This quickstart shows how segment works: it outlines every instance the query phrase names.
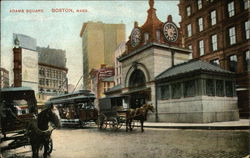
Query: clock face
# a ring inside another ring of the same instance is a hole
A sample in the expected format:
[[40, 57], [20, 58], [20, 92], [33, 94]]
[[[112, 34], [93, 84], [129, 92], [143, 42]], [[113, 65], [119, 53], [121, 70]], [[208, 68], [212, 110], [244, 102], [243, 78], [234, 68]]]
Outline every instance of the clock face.
[[141, 39], [141, 32], [139, 28], [134, 28], [131, 34], [131, 46], [134, 47], [135, 47], [140, 43]]
[[163, 29], [164, 37], [165, 37], [167, 41], [174, 42], [177, 40], [178, 36], [178, 30], [175, 24], [173, 23], [168, 22], [164, 24]]

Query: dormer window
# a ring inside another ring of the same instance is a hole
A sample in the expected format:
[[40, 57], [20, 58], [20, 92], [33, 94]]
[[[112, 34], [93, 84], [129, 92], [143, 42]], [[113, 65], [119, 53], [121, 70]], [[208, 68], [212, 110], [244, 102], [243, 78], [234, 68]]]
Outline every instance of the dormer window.
[[144, 33], [144, 44], [146, 44], [148, 42], [149, 38], [149, 33], [145, 32], [147, 33]]

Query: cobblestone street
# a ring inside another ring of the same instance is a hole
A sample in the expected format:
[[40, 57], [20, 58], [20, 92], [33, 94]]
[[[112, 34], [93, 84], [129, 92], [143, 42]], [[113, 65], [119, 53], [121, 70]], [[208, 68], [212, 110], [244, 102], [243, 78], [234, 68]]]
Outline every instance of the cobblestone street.
[[[144, 133], [141, 133], [139, 129], [135, 129], [134, 131], [126, 133], [124, 128], [117, 131], [112, 131], [109, 129], [103, 130], [99, 130], [95, 128], [85, 128], [81, 129], [62, 129], [53, 131], [54, 150], [51, 155], [51, 158], [239, 158], [249, 155], [249, 134], [247, 130], [232, 131], [218, 130], [195, 130], [161, 129], [146, 128]], [[31, 157], [30, 147], [20, 148], [17, 150], [13, 150], [3, 153], [3, 156], [9, 158], [13, 157], [24, 158]]]

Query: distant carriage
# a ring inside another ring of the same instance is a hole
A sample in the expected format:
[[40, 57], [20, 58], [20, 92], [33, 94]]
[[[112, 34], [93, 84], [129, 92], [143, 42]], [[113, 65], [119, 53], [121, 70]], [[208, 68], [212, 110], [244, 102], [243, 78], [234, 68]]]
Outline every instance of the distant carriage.
[[108, 97], [99, 99], [99, 103], [98, 105], [99, 109], [98, 122], [98, 126], [100, 129], [104, 129], [108, 127], [114, 130], [116, 130], [122, 127], [122, 125], [125, 125], [126, 121], [127, 103], [124, 102], [128, 99], [127, 96], [111, 96], [113, 97]]
[[126, 127], [126, 131], [130, 130], [131, 132], [135, 125], [135, 120], [140, 122], [141, 126], [141, 131], [143, 132], [144, 131], [143, 127], [143, 123], [147, 120], [147, 115], [148, 111], [154, 111], [152, 104], [144, 104], [140, 107], [133, 109], [127, 107], [129, 107], [130, 97], [128, 96], [112, 96], [114, 97], [109, 97], [103, 98], [99, 100], [99, 111], [98, 122], [98, 126], [100, 129], [104, 129], [108, 127], [112, 129], [116, 130], [120, 128], [124, 125]]
[[98, 118], [98, 112], [94, 105], [95, 95], [88, 90], [80, 90], [80, 91], [72, 93], [66, 94], [56, 97], [50, 98], [46, 103], [47, 105], [51, 104], [55, 105], [58, 110], [60, 116], [61, 122], [63, 126], [83, 126], [92, 121], [96, 122]]

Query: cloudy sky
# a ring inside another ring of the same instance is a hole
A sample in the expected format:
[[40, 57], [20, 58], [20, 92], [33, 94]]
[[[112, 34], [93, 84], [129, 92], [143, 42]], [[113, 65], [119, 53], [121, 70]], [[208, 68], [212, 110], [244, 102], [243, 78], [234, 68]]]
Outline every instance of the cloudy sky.
[[[104, 23], [113, 23], [117, 24], [122, 23], [126, 25], [126, 41], [133, 27], [134, 21], [138, 21], [140, 27], [146, 21], [147, 13], [148, 7], [149, 9], [148, 1], [144, 0], [138, 1], [115, 0], [111, 1], [1, 1], [1, 67], [3, 67], [10, 71], [10, 82], [13, 82], [12, 62], [13, 60], [12, 52], [13, 44], [13, 33], [18, 33], [30, 36], [37, 40], [37, 45], [43, 47], [47, 47], [48, 45], [53, 48], [66, 50], [69, 83], [74, 84], [75, 85], [80, 78], [82, 73], [82, 57], [80, 32], [83, 22], [94, 21], [94, 22], [101, 21]], [[180, 18], [178, 11], [178, 0], [155, 0], [155, 7], [157, 10], [157, 15], [160, 20], [164, 22], [166, 21], [168, 15], [171, 14], [175, 23], [179, 26]], [[80, 13], [76, 12], [72, 13], [56, 13], [51, 11], [56, 8], [67, 8], [75, 10], [80, 9], [87, 10], [87, 12]], [[44, 13], [14, 13], [9, 11], [12, 9], [33, 9], [42, 9]]]

